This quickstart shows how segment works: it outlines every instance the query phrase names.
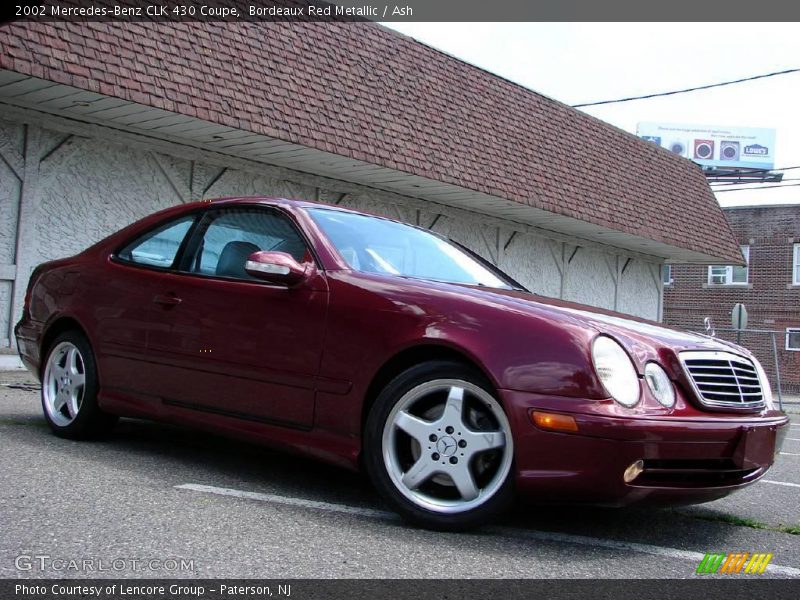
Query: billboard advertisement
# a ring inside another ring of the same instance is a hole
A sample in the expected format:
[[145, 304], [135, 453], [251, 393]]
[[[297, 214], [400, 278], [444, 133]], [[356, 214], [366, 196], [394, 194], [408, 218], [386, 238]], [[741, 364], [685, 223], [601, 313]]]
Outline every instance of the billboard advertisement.
[[655, 123], [646, 122], [637, 124], [637, 135], [703, 166], [720, 169], [741, 168], [764, 169], [768, 170], [774, 167], [775, 129]]

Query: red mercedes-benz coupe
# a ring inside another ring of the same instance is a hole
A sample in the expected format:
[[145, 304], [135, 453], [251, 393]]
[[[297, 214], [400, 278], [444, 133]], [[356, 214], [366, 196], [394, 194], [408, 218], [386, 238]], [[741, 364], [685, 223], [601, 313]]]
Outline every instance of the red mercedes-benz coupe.
[[771, 466], [789, 420], [773, 406], [769, 383], [759, 362], [745, 349], [715, 339], [600, 310], [534, 295], [471, 251], [424, 229], [334, 206], [272, 198], [236, 198], [178, 206], [143, 219], [73, 257], [40, 265], [31, 278], [22, 319], [15, 330], [25, 365], [41, 378], [44, 415], [55, 434], [80, 439], [107, 432], [119, 416], [171, 421], [289, 449], [353, 469], [364, 468], [383, 497], [408, 520], [435, 529], [457, 529], [481, 524], [507, 506], [515, 494], [534, 502], [573, 502], [624, 505], [645, 501], [691, 503], [716, 499], [758, 480]]

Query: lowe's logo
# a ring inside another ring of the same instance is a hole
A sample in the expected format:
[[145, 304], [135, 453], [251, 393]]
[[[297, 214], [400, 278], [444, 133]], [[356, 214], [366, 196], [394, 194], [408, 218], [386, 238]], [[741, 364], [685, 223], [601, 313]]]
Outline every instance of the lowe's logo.
[[727, 554], [717, 553], [707, 553], [701, 561], [697, 568], [696, 573], [701, 574], [763, 574], [773, 557], [773, 553], [745, 553], [731, 553]]
[[758, 144], [753, 144], [745, 146], [743, 151], [744, 155], [753, 156], [769, 156], [769, 148], [765, 146]]

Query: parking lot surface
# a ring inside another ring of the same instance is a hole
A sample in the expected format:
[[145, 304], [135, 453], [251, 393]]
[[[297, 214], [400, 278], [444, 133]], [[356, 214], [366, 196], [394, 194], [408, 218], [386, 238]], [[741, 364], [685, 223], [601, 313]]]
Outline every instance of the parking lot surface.
[[764, 552], [775, 555], [763, 577], [800, 577], [800, 415], [792, 415], [791, 431], [776, 464], [761, 482], [725, 499], [699, 506], [666, 509], [521, 506], [500, 523], [470, 533], [446, 534], [420, 530], [403, 524], [382, 504], [363, 476], [267, 449], [168, 425], [124, 419], [109, 439], [95, 442], [73, 442], [52, 436], [41, 415], [38, 386], [27, 372], [0, 372], [0, 524], [0, 577], [66, 577], [441, 578], [458, 577], [471, 578], [659, 578], [712, 577], [694, 573], [705, 553]]

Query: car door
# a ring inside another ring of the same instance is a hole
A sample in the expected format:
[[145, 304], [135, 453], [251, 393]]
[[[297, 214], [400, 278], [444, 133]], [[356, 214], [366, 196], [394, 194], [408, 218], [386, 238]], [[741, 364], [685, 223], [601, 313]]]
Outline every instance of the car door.
[[113, 255], [107, 269], [98, 274], [97, 279], [87, 283], [94, 288], [92, 307], [95, 323], [93, 330], [99, 369], [102, 376], [103, 394], [107, 401], [118, 402], [129, 408], [151, 414], [158, 409], [146, 395], [147, 390], [145, 385], [152, 361], [148, 354], [147, 347], [154, 309], [153, 299], [163, 286], [161, 276], [172, 268], [197, 216], [190, 214], [169, 220], [139, 235]]
[[229, 418], [308, 428], [313, 422], [315, 378], [318, 374], [328, 302], [328, 288], [324, 275], [314, 267], [310, 277], [293, 287], [270, 284], [249, 275], [244, 268], [248, 255], [259, 250], [285, 251], [301, 262], [314, 262], [313, 254], [293, 221], [278, 208], [246, 205], [208, 210], [189, 241], [179, 269], [165, 277], [159, 296], [160, 309], [154, 320], [148, 343], [148, 351], [155, 362], [152, 389], [178, 418], [207, 421]]

